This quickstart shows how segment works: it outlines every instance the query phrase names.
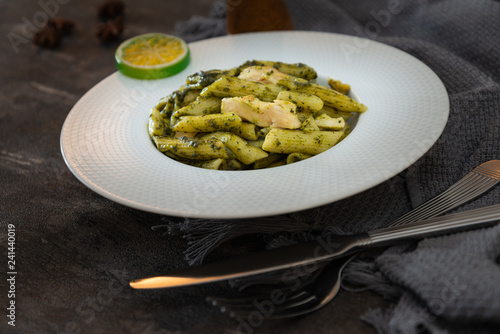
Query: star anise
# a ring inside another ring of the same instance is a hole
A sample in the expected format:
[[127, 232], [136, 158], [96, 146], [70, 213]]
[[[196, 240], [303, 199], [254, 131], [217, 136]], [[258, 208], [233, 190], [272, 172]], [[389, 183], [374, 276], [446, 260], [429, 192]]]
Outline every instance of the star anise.
[[109, 20], [105, 23], [100, 24], [98, 29], [97, 36], [102, 42], [110, 42], [119, 38], [124, 30], [123, 19], [122, 15], [117, 17]]
[[59, 31], [64, 35], [65, 35], [71, 32], [74, 26], [73, 22], [67, 19], [63, 18], [52, 18], [47, 21], [46, 25], [52, 26], [55, 29]]
[[62, 18], [50, 18], [46, 23], [40, 30], [35, 33], [33, 40], [34, 44], [44, 48], [49, 48], [53, 49], [57, 47], [60, 43], [63, 36], [69, 33], [73, 28], [74, 24], [72, 21]]
[[119, 16], [123, 15], [125, 5], [122, 1], [118, 0], [107, 0], [107, 1], [100, 5], [98, 9], [98, 17], [104, 20], [113, 19], [117, 18]]

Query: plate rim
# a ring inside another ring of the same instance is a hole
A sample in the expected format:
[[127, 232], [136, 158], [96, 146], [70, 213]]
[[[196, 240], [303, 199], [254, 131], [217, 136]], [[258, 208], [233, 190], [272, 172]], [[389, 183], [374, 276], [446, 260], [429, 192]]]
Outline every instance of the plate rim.
[[[108, 76], [89, 89], [75, 104], [67, 116], [61, 128], [60, 141], [60, 147], [63, 158], [66, 164], [75, 177], [87, 187], [102, 196], [115, 202], [132, 208], [163, 215], [182, 217], [197, 218], [231, 219], [238, 218], [253, 218], [277, 215], [300, 211], [320, 206], [338, 201], [365, 191], [386, 181], [410, 166], [426, 153], [436, 142], [443, 132], [448, 120], [450, 109], [449, 96], [444, 85], [438, 76], [431, 68], [415, 57], [408, 53], [393, 46], [372, 40], [368, 42], [377, 44], [403, 54], [422, 64], [428, 71], [434, 75], [443, 90], [445, 94], [445, 99], [446, 117], [437, 134], [420, 155], [407, 164], [401, 165], [393, 170], [389, 174], [373, 179], [370, 183], [363, 187], [359, 187], [356, 191], [337, 196], [333, 199], [324, 198], [323, 202], [305, 203], [301, 206], [294, 206], [294, 208], [269, 210], [260, 212], [256, 211], [252, 213], [240, 214], [233, 212], [223, 212], [208, 214], [201, 212], [183, 212], [168, 208], [141, 203], [119, 195], [102, 187], [81, 175], [77, 166], [73, 166], [65, 149], [64, 137], [70, 115], [96, 91], [105, 86], [107, 82], [113, 80], [121, 74], [117, 71]], [[285, 32], [266, 32], [248, 33], [237, 35], [231, 35], [221, 36], [194, 42], [188, 44], [190, 48], [196, 49], [197, 45], [209, 43], [226, 39], [251, 37], [254, 35], [324, 35], [339, 36], [343, 38], [349, 37], [354, 38], [353, 36], [327, 32], [297, 31], [287, 31]], [[231, 173], [255, 173], [261, 171], [224, 171]], [[221, 171], [209, 171], [209, 173], [221, 173]], [[314, 63], [309, 65], [314, 67]]]

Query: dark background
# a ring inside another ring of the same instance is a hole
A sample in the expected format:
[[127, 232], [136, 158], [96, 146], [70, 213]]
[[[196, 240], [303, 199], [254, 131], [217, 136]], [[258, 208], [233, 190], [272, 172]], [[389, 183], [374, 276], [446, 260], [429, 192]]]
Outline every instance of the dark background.
[[[132, 209], [112, 202], [90, 191], [73, 176], [64, 163], [59, 147], [60, 133], [64, 120], [74, 104], [91, 88], [116, 70], [113, 56], [118, 43], [103, 44], [95, 37], [98, 25], [97, 8], [102, 1], [5, 1], [0, 1], [0, 153], [0, 247], [3, 263], [7, 263], [7, 225], [14, 224], [16, 232], [16, 327], [7, 326], [5, 317], [7, 304], [5, 278], [0, 280], [1, 333], [235, 333], [240, 324], [224, 315], [204, 301], [205, 294], [228, 294], [228, 286], [224, 283], [170, 290], [136, 291], [128, 287], [128, 280], [150, 273], [161, 272], [188, 266], [184, 259], [185, 240], [153, 231], [150, 227], [165, 223], [161, 216]], [[372, 328], [360, 320], [360, 316], [372, 308], [388, 306], [382, 298], [370, 292], [352, 293], [341, 291], [336, 301], [323, 309], [306, 317], [285, 321], [269, 321], [253, 331], [265, 333], [293, 333], [374, 332]], [[125, 28], [121, 40], [140, 34], [155, 31], [175, 34], [175, 22], [187, 20], [194, 14], [208, 15], [212, 7], [211, 0], [156, 1], [126, 1]], [[33, 34], [30, 23], [38, 29], [44, 18], [53, 16], [71, 19], [75, 24], [72, 34], [63, 38], [59, 48], [52, 50], [38, 48], [30, 42]], [[211, 259], [220, 258], [239, 251], [239, 241], [216, 250]], [[8, 270], [2, 265], [4, 274]]]

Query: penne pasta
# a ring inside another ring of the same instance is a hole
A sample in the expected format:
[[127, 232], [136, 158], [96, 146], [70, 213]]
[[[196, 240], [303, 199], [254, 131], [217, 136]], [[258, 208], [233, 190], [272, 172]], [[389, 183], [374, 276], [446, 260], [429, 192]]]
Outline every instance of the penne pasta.
[[216, 97], [199, 97], [190, 104], [179, 109], [173, 112], [171, 118], [171, 124], [175, 125], [180, 117], [185, 116], [199, 116], [217, 113], [220, 112], [221, 104], [221, 99]]
[[160, 152], [169, 152], [177, 157], [192, 160], [209, 160], [221, 158], [222, 159], [229, 159], [230, 157], [223, 143], [218, 140], [203, 140], [163, 137], [154, 137], [154, 141], [157, 147]]
[[208, 86], [201, 91], [200, 96], [215, 96], [224, 98], [225, 97], [240, 97], [252, 95], [263, 101], [270, 102], [274, 101], [277, 97], [280, 91], [285, 89], [281, 86], [276, 84], [260, 83], [249, 80], [232, 77], [223, 76], [212, 84]]
[[289, 164], [304, 160], [309, 158], [313, 156], [312, 155], [303, 153], [299, 153], [295, 152], [288, 155], [286, 159], [286, 163]]
[[163, 121], [163, 119], [158, 109], [154, 108], [153, 108], [150, 115], [148, 126], [148, 131], [150, 136], [160, 136], [165, 134], [165, 125]]
[[236, 128], [232, 130], [232, 132], [241, 137], [247, 140], [251, 140], [254, 141], [258, 139], [259, 135], [258, 133], [259, 129], [255, 124], [247, 122], [241, 122], [241, 124]]
[[349, 94], [351, 88], [349, 84], [344, 83], [339, 80], [329, 77], [328, 80], [328, 84], [332, 89], [337, 91], [342, 94], [346, 95]]
[[236, 159], [231, 159], [227, 164], [227, 169], [232, 170], [244, 170], [246, 169], [246, 165], [242, 164], [241, 162]]
[[204, 161], [192, 161], [187, 163], [190, 164], [190, 165], [207, 169], [218, 170], [226, 170], [228, 165], [226, 160], [224, 159], [219, 158], [217, 159], [210, 160]]
[[334, 118], [331, 117], [326, 114], [323, 114], [315, 118], [315, 122], [318, 127], [322, 129], [331, 130], [342, 130], [345, 126], [346, 124], [344, 118], [340, 117]]
[[298, 152], [314, 155], [321, 153], [334, 146], [345, 134], [341, 131], [314, 131], [307, 133], [297, 130], [272, 129], [266, 137], [262, 147], [263, 151], [286, 154]]
[[274, 164], [280, 161], [286, 161], [286, 156], [282, 154], [271, 153], [266, 157], [256, 161], [254, 164], [254, 169], [260, 169], [269, 167]]
[[272, 61], [252, 60], [254, 61], [249, 61], [240, 66], [244, 68], [250, 66], [270, 66], [277, 69], [279, 71], [300, 78], [310, 81], [311, 80], [315, 80], [317, 77], [317, 72], [311, 67], [305, 64], [299, 63], [292, 64], [280, 62]]
[[184, 116], [180, 117], [176, 124], [172, 126], [172, 130], [176, 132], [203, 132], [226, 131], [232, 131], [240, 127], [242, 122], [241, 118], [237, 115], [233, 113], [223, 113], [221, 114], [216, 114], [200, 116]]
[[317, 112], [323, 108], [324, 104], [322, 100], [317, 96], [305, 93], [293, 91], [282, 91], [278, 94], [277, 99], [293, 102], [297, 107], [299, 111], [301, 111], [313, 113]]
[[315, 119], [310, 114], [302, 123], [302, 125], [301, 130], [306, 133], [309, 133], [315, 131], [320, 131], [320, 129]]
[[257, 160], [267, 157], [269, 155], [265, 151], [257, 147], [250, 145], [242, 138], [232, 133], [228, 132], [215, 132], [201, 138], [204, 139], [211, 139], [216, 138], [223, 142], [226, 146], [236, 157], [240, 161], [244, 164], [248, 165], [253, 163]]
[[368, 109], [365, 105], [342, 93], [348, 93], [350, 86], [338, 80], [328, 79], [329, 87], [314, 83], [317, 75], [314, 69], [306, 65], [254, 60], [227, 70], [200, 71], [187, 77], [185, 85], [160, 100], [151, 111], [147, 127], [149, 135], [159, 151], [178, 162], [197, 167], [215, 170], [240, 170], [270, 168], [298, 162], [328, 150], [346, 137], [351, 132], [347, 120], [355, 113], [362, 113]]
[[342, 117], [344, 120], [348, 120], [353, 114], [352, 112], [340, 111], [328, 106], [325, 106], [315, 114], [315, 117], [320, 116], [318, 115], [326, 114], [331, 117], [334, 118]]
[[278, 83], [286, 87], [291, 90], [318, 96], [324, 103], [324, 104], [332, 107], [338, 110], [344, 111], [355, 112], [363, 112], [367, 110], [367, 107], [348, 96], [340, 93], [330, 88], [313, 83], [306, 83], [288, 80], [283, 80]]
[[260, 138], [256, 140], [249, 140], [246, 142], [250, 145], [255, 147], [262, 148], [262, 145], [264, 141], [264, 138]]

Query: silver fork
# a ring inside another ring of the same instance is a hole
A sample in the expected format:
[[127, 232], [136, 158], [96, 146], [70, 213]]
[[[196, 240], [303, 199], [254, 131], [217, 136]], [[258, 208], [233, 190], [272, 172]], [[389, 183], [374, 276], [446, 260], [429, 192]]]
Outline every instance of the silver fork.
[[[288, 318], [303, 315], [318, 310], [333, 300], [340, 288], [342, 277], [342, 271], [346, 266], [357, 255], [341, 258], [330, 261], [302, 290], [290, 289], [273, 289], [279, 291], [284, 303], [271, 302], [269, 294], [258, 297], [233, 298], [207, 297], [207, 301], [220, 308], [223, 313], [228, 313], [231, 317], [246, 316], [257, 310], [263, 313], [268, 318]], [[500, 181], [500, 160], [492, 160], [480, 165], [442, 193], [414, 209], [391, 223], [388, 227], [401, 225], [422, 220], [440, 215], [484, 193]], [[254, 281], [247, 283], [249, 285], [256, 284], [258, 280], [257, 276]], [[265, 283], [273, 283], [272, 279]]]

